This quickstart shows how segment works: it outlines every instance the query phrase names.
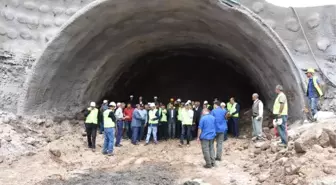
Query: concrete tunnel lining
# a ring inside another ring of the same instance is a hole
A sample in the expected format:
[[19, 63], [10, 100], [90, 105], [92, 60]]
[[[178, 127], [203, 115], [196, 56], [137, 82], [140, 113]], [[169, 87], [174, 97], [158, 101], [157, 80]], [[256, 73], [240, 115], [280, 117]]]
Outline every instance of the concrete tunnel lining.
[[216, 53], [220, 53], [228, 60], [233, 61], [251, 78], [254, 85], [264, 96], [266, 104], [270, 109], [275, 96], [274, 91], [275, 85], [282, 84], [288, 95], [291, 113], [295, 119], [301, 118], [302, 114], [301, 110], [304, 103], [301, 86], [301, 81], [297, 76], [298, 71], [294, 66], [290, 56], [275, 37], [274, 32], [272, 32], [249, 12], [239, 9], [230, 8], [217, 1], [211, 0], [192, 1], [188, 0], [164, 0], [158, 1], [144, 0], [140, 2], [133, 0], [106, 0], [104, 1], [96, 1], [77, 13], [68, 24], [64, 26], [60, 33], [49, 42], [45, 50], [38, 60], [33, 73], [26, 85], [26, 92], [23, 96], [23, 102], [17, 107], [27, 114], [57, 114], [72, 115], [84, 108], [88, 102], [100, 100], [109, 90], [113, 89], [113, 84], [124, 69], [131, 65], [139, 57], [159, 48], [193, 46], [204, 46]]

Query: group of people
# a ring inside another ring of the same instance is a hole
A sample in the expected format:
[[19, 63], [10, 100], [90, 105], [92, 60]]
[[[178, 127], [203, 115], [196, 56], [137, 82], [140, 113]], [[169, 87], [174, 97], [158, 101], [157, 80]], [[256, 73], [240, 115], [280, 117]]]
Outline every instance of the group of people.
[[[158, 98], [154, 97], [153, 101], [145, 104], [140, 96], [139, 101], [135, 104], [132, 94], [126, 107], [125, 103], [109, 102], [105, 99], [99, 110], [96, 106], [95, 102], [91, 102], [90, 107], [86, 109], [84, 113], [86, 117], [85, 124], [88, 142], [88, 147], [95, 151], [96, 145], [96, 138], [97, 128], [100, 128], [100, 133], [104, 133], [104, 139], [103, 154], [112, 155], [114, 147], [122, 147], [121, 143], [122, 137], [130, 139], [133, 145], [138, 145], [140, 141], [145, 139], [145, 145], [148, 145], [152, 136], [155, 144], [157, 144], [159, 139], [166, 139], [180, 138], [180, 146], [185, 145], [185, 139], [188, 147], [191, 140], [195, 138], [201, 143], [203, 153], [206, 163], [205, 168], [210, 168], [215, 166], [215, 160], [221, 161], [223, 142], [227, 139], [228, 131], [235, 137], [239, 137], [239, 117], [240, 107], [233, 97], [230, 100], [227, 104], [216, 99], [213, 101], [213, 107], [205, 100], [201, 108], [199, 101], [193, 101], [189, 100], [184, 103], [179, 99], [175, 100], [172, 98], [166, 107], [163, 103], [159, 103]], [[288, 105], [286, 96], [281, 85], [277, 85], [275, 89], [277, 96], [273, 104], [274, 124], [281, 139], [279, 146], [287, 147], [287, 131]], [[252, 98], [253, 102], [252, 107], [252, 118], [253, 138], [256, 140], [264, 140], [262, 130], [262, 123], [264, 106], [257, 93], [253, 93]], [[314, 70], [310, 69], [306, 72], [309, 79], [307, 90], [307, 94], [311, 111], [314, 117], [317, 111], [316, 108], [318, 98], [323, 95], [317, 78], [313, 76]], [[215, 153], [214, 141], [216, 141], [216, 151]]]

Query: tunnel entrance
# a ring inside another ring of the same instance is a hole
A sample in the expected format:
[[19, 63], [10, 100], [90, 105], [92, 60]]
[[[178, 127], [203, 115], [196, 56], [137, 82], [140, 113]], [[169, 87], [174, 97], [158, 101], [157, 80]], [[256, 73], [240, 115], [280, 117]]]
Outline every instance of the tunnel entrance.
[[197, 100], [202, 101], [207, 100], [211, 103], [214, 97], [226, 102], [231, 97], [235, 97], [238, 102], [244, 107], [250, 107], [251, 103], [251, 95], [255, 92], [261, 92], [253, 86], [253, 77], [247, 76], [240, 66], [236, 66], [237, 62], [231, 61], [222, 53], [216, 53], [204, 47], [194, 45], [192, 46], [187, 46], [171, 48], [164, 48], [152, 51], [141, 56], [135, 59], [132, 64], [121, 69], [119, 77], [112, 84], [114, 88], [107, 92], [103, 99], [116, 101], [127, 100], [130, 94], [135, 95], [135, 97], [142, 96], [145, 101], [152, 101], [154, 96], [158, 96], [161, 102], [168, 103], [170, 98], [180, 98], [184, 101], [191, 100]]
[[271, 109], [276, 95], [274, 89], [277, 84], [282, 84], [289, 100], [290, 118], [295, 119], [301, 119], [303, 115], [304, 99], [302, 81], [289, 53], [280, 39], [259, 17], [243, 6], [231, 7], [216, 0], [201, 0], [197, 1], [183, 0], [163, 0], [159, 1], [145, 0], [140, 1], [134, 0], [125, 1], [121, 0], [105, 1], [98, 0], [91, 3], [74, 15], [69, 22], [62, 29], [57, 36], [50, 41], [40, 57], [34, 65], [32, 74], [26, 83], [24, 89], [26, 93], [22, 94], [18, 107], [19, 113], [30, 114], [67, 115], [71, 116], [84, 109], [90, 101], [98, 102], [105, 98], [118, 100], [127, 98], [130, 94], [148, 96], [158, 96], [162, 99], [168, 99], [172, 96], [179, 96], [184, 99], [206, 99], [211, 102], [214, 96], [225, 100], [230, 96], [237, 96], [243, 105], [250, 106], [252, 93], [256, 92], [262, 95], [267, 108]]

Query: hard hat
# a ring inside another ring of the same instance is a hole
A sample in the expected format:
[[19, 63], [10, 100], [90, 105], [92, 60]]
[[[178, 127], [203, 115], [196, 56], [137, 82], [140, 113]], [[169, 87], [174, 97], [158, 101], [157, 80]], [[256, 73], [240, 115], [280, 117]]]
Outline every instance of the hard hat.
[[112, 102], [108, 105], [115, 107], [116, 105], [116, 103], [114, 102]]
[[150, 106], [151, 107], [155, 107], [155, 104], [154, 103], [150, 103], [149, 107]]
[[157, 99], [157, 96], [154, 96], [154, 99]]
[[189, 100], [184, 104], [190, 104], [192, 102]]
[[181, 102], [181, 99], [177, 99], [178, 102]]
[[225, 106], [226, 105], [223, 101], [220, 105], [221, 106]]
[[315, 70], [313, 68], [309, 68], [306, 72], [307, 73], [315, 73]]
[[131, 98], [133, 98], [133, 95], [130, 95]]
[[91, 107], [95, 107], [96, 105], [96, 103], [95, 102], [91, 102], [90, 105]]
[[207, 102], [205, 99], [204, 104], [208, 104], [208, 100]]
[[119, 102], [115, 105], [120, 106], [122, 104]]
[[174, 98], [171, 98], [170, 101], [174, 101]]
[[103, 100], [103, 103], [108, 103], [108, 100]]

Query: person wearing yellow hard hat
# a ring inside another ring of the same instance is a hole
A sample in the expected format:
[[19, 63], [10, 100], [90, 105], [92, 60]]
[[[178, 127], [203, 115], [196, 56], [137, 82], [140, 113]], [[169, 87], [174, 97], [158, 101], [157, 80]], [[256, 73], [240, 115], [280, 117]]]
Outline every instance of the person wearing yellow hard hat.
[[309, 68], [306, 72], [306, 73], [308, 80], [307, 89], [306, 94], [308, 98], [308, 101], [311, 112], [312, 117], [314, 118], [314, 117], [317, 112], [317, 108], [319, 100], [319, 97], [323, 96], [323, 93], [320, 86], [320, 82], [317, 76], [314, 75], [315, 71], [313, 68]]

